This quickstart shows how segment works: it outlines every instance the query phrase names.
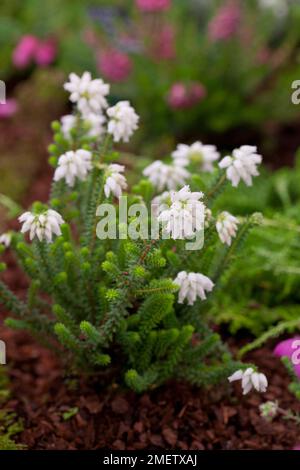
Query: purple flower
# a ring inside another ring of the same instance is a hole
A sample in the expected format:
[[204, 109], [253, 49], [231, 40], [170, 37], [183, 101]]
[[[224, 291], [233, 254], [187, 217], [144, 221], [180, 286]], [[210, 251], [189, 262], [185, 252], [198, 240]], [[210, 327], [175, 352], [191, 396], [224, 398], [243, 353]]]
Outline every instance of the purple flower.
[[189, 108], [195, 105], [201, 101], [206, 95], [206, 89], [202, 84], [198, 82], [194, 82], [188, 85], [182, 82], [175, 82], [172, 86], [168, 93], [167, 100], [170, 107], [174, 109], [184, 109]]
[[21, 69], [29, 66], [33, 62], [40, 66], [44, 66], [48, 65], [53, 62], [56, 55], [56, 48], [54, 42], [50, 39], [45, 40], [43, 41], [32, 35], [24, 35], [21, 39], [17, 45], [13, 53], [13, 62], [16, 67]]
[[173, 26], [168, 24], [162, 27], [161, 31], [158, 33], [157, 37], [152, 39], [153, 45], [153, 54], [155, 58], [163, 60], [170, 60], [176, 58], [175, 37], [175, 32]]
[[5, 104], [0, 104], [0, 119], [4, 118], [8, 118], [14, 115], [17, 110], [18, 106], [16, 100], [14, 99], [7, 99]]
[[[295, 353], [296, 349], [292, 347], [293, 343], [297, 340], [300, 340], [300, 336], [292, 338], [279, 342], [281, 343], [278, 343], [273, 352], [275, 356], [280, 357], [287, 357], [291, 360], [294, 353]], [[300, 378], [300, 364], [293, 364], [294, 370], [297, 376]]]
[[99, 69], [102, 73], [105, 78], [113, 82], [121, 82], [127, 79], [132, 69], [132, 63], [128, 55], [118, 50], [114, 49], [109, 49], [99, 54], [98, 65]]
[[13, 52], [13, 62], [16, 67], [21, 69], [27, 67], [31, 62], [34, 58], [34, 56], [38, 42], [38, 40], [35, 36], [31, 35], [24, 35], [20, 40]]
[[226, 40], [235, 35], [238, 29], [240, 22], [241, 17], [241, 13], [239, 5], [235, 1], [229, 0], [225, 5], [221, 7], [213, 18], [210, 22], [208, 26], [208, 35], [211, 41], [222, 41]]
[[38, 42], [34, 56], [36, 63], [41, 66], [46, 66], [50, 64], [54, 61], [56, 54], [56, 47], [54, 42], [50, 39], [47, 40]]
[[136, 4], [138, 8], [142, 11], [147, 12], [154, 12], [168, 9], [171, 5], [171, 0], [136, 0]]

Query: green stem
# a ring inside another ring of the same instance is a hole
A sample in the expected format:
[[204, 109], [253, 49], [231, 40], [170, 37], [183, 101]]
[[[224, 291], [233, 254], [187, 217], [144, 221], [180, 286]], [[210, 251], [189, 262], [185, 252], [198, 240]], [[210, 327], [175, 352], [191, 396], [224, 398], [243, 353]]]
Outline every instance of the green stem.
[[220, 177], [216, 184], [215, 185], [207, 194], [207, 199], [211, 199], [218, 193], [225, 183], [226, 181], [226, 173], [222, 173]]

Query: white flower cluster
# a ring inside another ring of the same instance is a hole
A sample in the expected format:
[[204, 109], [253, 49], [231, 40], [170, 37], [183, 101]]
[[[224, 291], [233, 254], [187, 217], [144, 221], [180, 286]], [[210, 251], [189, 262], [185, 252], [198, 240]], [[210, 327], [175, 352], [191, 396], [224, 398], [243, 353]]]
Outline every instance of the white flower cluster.
[[0, 244], [3, 244], [7, 249], [10, 245], [11, 241], [11, 234], [9, 233], [5, 233], [0, 235]]
[[[155, 188], [159, 191], [163, 191], [164, 189], [173, 190], [183, 185], [190, 176], [190, 172], [185, 168], [191, 164], [197, 164], [202, 172], [213, 172], [214, 168], [214, 164], [221, 156], [214, 145], [205, 145], [198, 141], [191, 145], [179, 144], [174, 152], [172, 153], [173, 163], [169, 165], [159, 160], [154, 162], [144, 169], [143, 174], [149, 178]], [[257, 147], [253, 146], [245, 145], [232, 151], [232, 156], [225, 156], [219, 163], [219, 167], [226, 170], [226, 177], [231, 182], [233, 187], [237, 186], [242, 179], [248, 187], [252, 185], [252, 177], [258, 175], [257, 166], [262, 162], [262, 156], [257, 153]]]
[[189, 146], [185, 144], [179, 144], [176, 149], [172, 154], [173, 159], [175, 164], [181, 166], [187, 166], [192, 163], [199, 165], [201, 171], [208, 172], [212, 172], [214, 168], [213, 163], [221, 157], [217, 149], [214, 145], [205, 145], [198, 141]]
[[105, 197], [109, 197], [111, 193], [118, 198], [122, 195], [122, 190], [126, 190], [127, 186], [126, 180], [123, 174], [124, 170], [124, 166], [117, 164], [110, 164], [107, 169], [106, 174], [106, 178], [104, 188]]
[[186, 169], [180, 166], [174, 164], [172, 165], [168, 165], [159, 160], [157, 160], [144, 169], [143, 174], [148, 177], [151, 182], [156, 189], [160, 192], [164, 190], [165, 188], [169, 190], [175, 190], [180, 186], [184, 185], [190, 174]]
[[102, 110], [107, 108], [108, 104], [106, 98], [110, 90], [110, 86], [101, 79], [92, 79], [90, 72], [84, 72], [81, 78], [73, 72], [69, 76], [69, 82], [65, 83], [64, 87], [70, 94], [70, 101], [77, 104], [78, 110], [85, 115], [89, 114], [90, 112], [94, 113], [101, 112]]
[[222, 169], [226, 169], [226, 173], [227, 179], [231, 181], [233, 187], [237, 187], [240, 181], [243, 180], [247, 186], [252, 186], [252, 177], [259, 175], [259, 173], [256, 166], [262, 162], [262, 156], [257, 153], [257, 147], [253, 146], [244, 145], [238, 149], [233, 150], [232, 156], [226, 156], [220, 161], [219, 166]]
[[92, 168], [92, 153], [84, 149], [80, 149], [75, 151], [69, 151], [59, 157], [58, 164], [54, 174], [54, 181], [58, 181], [64, 178], [68, 186], [73, 187], [77, 178], [82, 181], [86, 180], [87, 175]]
[[40, 214], [35, 214], [29, 211], [22, 214], [19, 218], [19, 222], [23, 224], [21, 230], [22, 234], [23, 233], [29, 232], [29, 237], [31, 241], [35, 237], [37, 237], [39, 241], [45, 240], [49, 243], [51, 243], [53, 234], [57, 235], [57, 236], [61, 235], [61, 231], [60, 227], [64, 222], [60, 214], [54, 210], [49, 209], [44, 212]]
[[217, 231], [221, 242], [230, 246], [232, 242], [232, 238], [236, 236], [236, 234], [238, 227], [239, 222], [238, 219], [226, 211], [224, 211], [218, 215], [216, 226]]
[[108, 125], [108, 133], [112, 135], [115, 142], [123, 141], [128, 142], [130, 137], [133, 133], [138, 127], [139, 117], [128, 101], [119, 101], [115, 106], [111, 107], [107, 110], [107, 114], [110, 119]]
[[250, 367], [245, 370], [246, 371], [240, 370], [236, 371], [235, 373], [228, 378], [229, 382], [238, 381], [236, 380], [241, 380], [242, 387], [244, 395], [253, 389], [253, 388], [259, 392], [263, 393], [267, 391], [268, 382], [266, 376], [262, 373], [257, 373], [254, 369]]
[[203, 193], [199, 192], [191, 192], [189, 186], [184, 186], [179, 192], [171, 192], [171, 205], [160, 213], [157, 220], [162, 223], [165, 232], [171, 235], [171, 238], [176, 239], [186, 239], [194, 236], [196, 232], [203, 230], [205, 217], [205, 205], [199, 200], [203, 197]]
[[159, 160], [154, 162], [144, 169], [143, 174], [148, 177], [152, 184], [159, 192], [165, 189], [174, 190], [185, 184], [190, 175], [189, 171], [185, 167], [192, 163], [196, 163], [201, 171], [209, 172], [213, 172], [213, 162], [219, 159], [220, 155], [214, 145], [205, 145], [198, 141], [191, 145], [179, 144], [176, 149], [172, 154], [173, 161], [172, 164], [166, 164]]
[[[88, 135], [92, 137], [102, 137], [105, 132], [112, 135], [114, 142], [118, 142], [122, 141], [127, 142], [138, 126], [139, 117], [128, 101], [120, 101], [115, 106], [108, 108], [107, 96], [110, 90], [110, 86], [101, 79], [92, 79], [90, 72], [84, 72], [81, 78], [73, 73], [70, 74], [68, 82], [64, 84], [64, 88], [70, 93], [70, 101], [76, 104], [78, 110], [85, 125], [89, 126]], [[66, 138], [69, 138], [71, 130], [76, 126], [77, 121], [77, 117], [72, 115], [67, 115], [62, 118], [62, 131]], [[105, 127], [106, 120], [105, 111], [108, 117], [107, 130]]]
[[289, 9], [289, 5], [287, 1], [288, 0], [259, 0], [259, 3], [261, 8], [270, 10], [274, 14], [278, 17], [285, 17], [287, 14]]
[[186, 271], [182, 271], [177, 274], [177, 276], [173, 282], [180, 287], [178, 303], [182, 304], [186, 298], [189, 305], [193, 305], [198, 297], [202, 300], [206, 300], [206, 292], [211, 292], [215, 284], [206, 276], [200, 273], [196, 273], [192, 272], [188, 273]]

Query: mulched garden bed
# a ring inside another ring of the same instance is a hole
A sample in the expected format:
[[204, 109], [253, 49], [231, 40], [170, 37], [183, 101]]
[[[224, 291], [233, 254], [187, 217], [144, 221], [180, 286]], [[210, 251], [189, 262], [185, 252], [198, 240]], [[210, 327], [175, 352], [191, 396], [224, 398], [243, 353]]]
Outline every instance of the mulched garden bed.
[[[256, 449], [273, 450], [290, 449], [300, 441], [300, 427], [293, 423], [277, 419], [272, 423], [267, 422], [259, 416], [258, 407], [265, 399], [278, 399], [282, 407], [300, 411], [300, 404], [287, 390], [288, 377], [280, 362], [273, 356], [268, 347], [254, 353], [252, 357], [260, 369], [268, 375], [270, 382], [269, 390], [263, 396], [255, 393], [242, 397], [238, 384], [234, 393], [227, 387], [205, 391], [183, 384], [172, 382], [160, 388], [138, 396], [115, 385], [102, 388], [96, 383], [85, 381], [78, 382], [66, 379], [58, 361], [49, 351], [42, 348], [27, 335], [1, 328], [0, 335], [7, 343], [10, 368], [9, 372], [12, 388], [12, 397], [7, 405], [24, 419], [24, 430], [17, 439], [31, 449], [51, 449], [55, 450], [96, 449], [106, 448], [123, 450], [142, 449], [181, 449], [185, 450], [208, 449]], [[69, 411], [72, 417], [65, 419]]]

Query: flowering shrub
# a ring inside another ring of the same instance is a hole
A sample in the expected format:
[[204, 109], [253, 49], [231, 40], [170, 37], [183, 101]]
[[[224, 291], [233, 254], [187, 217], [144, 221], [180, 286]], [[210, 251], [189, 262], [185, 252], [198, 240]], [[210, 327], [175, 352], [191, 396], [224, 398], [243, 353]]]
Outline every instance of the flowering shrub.
[[[238, 254], [249, 231], [259, 220], [258, 214], [239, 220], [229, 213], [214, 211], [214, 204], [220, 192], [227, 185], [251, 184], [261, 158], [255, 147], [244, 146], [217, 162], [220, 156], [216, 148], [198, 142], [190, 147], [182, 144], [173, 153], [171, 163], [155, 162], [144, 170], [144, 178], [127, 193], [129, 224], [143, 224], [138, 214], [156, 203], [153, 221], [160, 223], [157, 237], [139, 230], [136, 238], [130, 237], [123, 219], [120, 202], [128, 188], [124, 166], [118, 163], [118, 153], [112, 149], [114, 142], [127, 142], [138, 126], [139, 117], [128, 101], [122, 101], [110, 108], [108, 104], [109, 85], [85, 72], [82, 77], [72, 74], [64, 86], [75, 106], [66, 128], [66, 118], [54, 123], [54, 142], [50, 147], [50, 164], [55, 168], [49, 204], [36, 203], [19, 217], [20, 233], [1, 234], [1, 252], [10, 246], [30, 281], [27, 298], [20, 300], [0, 281], [0, 300], [14, 315], [5, 322], [11, 327], [29, 330], [60, 354], [68, 367], [93, 373], [107, 369], [118, 381], [120, 373], [128, 386], [139, 392], [173, 377], [184, 379], [199, 385], [215, 384], [229, 376], [229, 381], [241, 379], [244, 394], [253, 389], [264, 393], [267, 386], [267, 378], [252, 367], [234, 360], [219, 336], [210, 327], [206, 315], [215, 291], [222, 286], [222, 277]], [[118, 236], [99, 236], [99, 218], [103, 207], [116, 209], [119, 200], [117, 219], [119, 231]], [[187, 241], [204, 232], [204, 244], [187, 250]], [[211, 175], [210, 183], [206, 188], [198, 174], [200, 169]], [[96, 119], [101, 125], [97, 132], [90, 133]]]

